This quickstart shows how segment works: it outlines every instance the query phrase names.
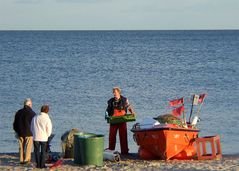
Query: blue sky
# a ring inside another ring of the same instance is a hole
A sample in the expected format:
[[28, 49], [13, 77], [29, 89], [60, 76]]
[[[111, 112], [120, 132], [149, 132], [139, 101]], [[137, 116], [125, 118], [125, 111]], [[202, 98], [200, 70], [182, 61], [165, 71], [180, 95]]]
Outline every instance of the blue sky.
[[239, 29], [239, 0], [0, 0], [0, 30], [170, 30], [193, 29]]

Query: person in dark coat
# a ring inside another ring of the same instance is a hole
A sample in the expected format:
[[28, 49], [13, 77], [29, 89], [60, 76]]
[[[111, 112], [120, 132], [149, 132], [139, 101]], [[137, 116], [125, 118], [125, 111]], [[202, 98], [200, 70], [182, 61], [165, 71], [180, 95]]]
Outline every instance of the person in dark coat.
[[[127, 114], [127, 111], [128, 109], [131, 114], [135, 115], [135, 113], [127, 98], [121, 95], [121, 91], [119, 87], [114, 87], [113, 90], [114, 97], [108, 100], [108, 105], [106, 111], [106, 118], [110, 116], [123, 116]], [[128, 149], [127, 130], [127, 126], [126, 122], [122, 122], [124, 123], [112, 124], [110, 124], [109, 135], [109, 150], [115, 150], [116, 142], [116, 138], [117, 132], [119, 129], [119, 135], [121, 151], [121, 154], [128, 154], [129, 149]]]
[[30, 163], [31, 159], [31, 153], [33, 141], [33, 136], [31, 130], [31, 123], [32, 119], [36, 114], [32, 109], [32, 100], [28, 98], [24, 102], [24, 107], [16, 112], [14, 121], [13, 125], [13, 128], [16, 133], [19, 143], [19, 152], [20, 164], [26, 164]]

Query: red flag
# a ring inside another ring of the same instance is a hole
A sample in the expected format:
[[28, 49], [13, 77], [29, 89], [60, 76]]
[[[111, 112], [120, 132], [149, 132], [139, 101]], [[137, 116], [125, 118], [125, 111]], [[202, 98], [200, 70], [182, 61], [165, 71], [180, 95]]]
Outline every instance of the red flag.
[[173, 101], [169, 101], [169, 105], [171, 106], [175, 106], [182, 105], [184, 102], [184, 98], [182, 97], [183, 98], [172, 100]]
[[173, 109], [172, 112], [173, 115], [178, 117], [181, 116], [181, 115], [185, 108], [183, 107], [185, 106], [180, 106], [180, 107]]
[[204, 98], [208, 95], [206, 94], [200, 94], [199, 96], [198, 103], [202, 103], [204, 100]]

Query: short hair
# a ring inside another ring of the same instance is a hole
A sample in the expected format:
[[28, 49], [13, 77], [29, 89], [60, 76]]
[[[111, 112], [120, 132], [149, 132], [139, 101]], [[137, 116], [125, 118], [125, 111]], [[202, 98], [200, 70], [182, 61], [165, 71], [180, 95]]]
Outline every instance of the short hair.
[[113, 91], [118, 91], [119, 93], [120, 95], [121, 93], [121, 89], [118, 87], [113, 87]]
[[41, 108], [41, 112], [48, 113], [49, 111], [49, 106], [47, 105], [43, 105]]
[[29, 104], [33, 101], [29, 98], [26, 98], [24, 101], [24, 107], [25, 105], [29, 106]]

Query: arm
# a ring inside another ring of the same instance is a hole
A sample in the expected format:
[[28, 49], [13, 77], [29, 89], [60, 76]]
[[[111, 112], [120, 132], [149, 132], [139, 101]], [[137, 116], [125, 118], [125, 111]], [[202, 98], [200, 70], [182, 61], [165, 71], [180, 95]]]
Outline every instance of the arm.
[[17, 132], [16, 129], [17, 125], [16, 127], [16, 116], [15, 116], [13, 124], [13, 128], [15, 132]]
[[112, 104], [111, 99], [107, 102], [107, 106], [108, 104], [105, 114], [107, 111], [108, 116], [112, 116]]
[[108, 101], [108, 104], [107, 108], [105, 112], [105, 120], [108, 120], [109, 118], [110, 108], [109, 103]]
[[108, 104], [108, 105], [105, 112], [107, 112], [109, 115], [111, 106], [109, 100], [107, 104]]
[[48, 122], [46, 126], [47, 126], [47, 130], [46, 128], [47, 132], [47, 135], [49, 138], [52, 133], [52, 123], [50, 117], [48, 121]]
[[34, 117], [36, 116], [35, 112], [32, 111], [31, 115], [28, 119], [28, 120], [30, 124], [30, 128], [33, 135], [34, 129]]
[[18, 113], [16, 113], [15, 116], [13, 124], [13, 128], [16, 133], [18, 134]]
[[31, 122], [31, 131], [33, 135], [34, 133], [34, 117]]
[[135, 112], [132, 105], [131, 105], [128, 100], [127, 98], [126, 103], [127, 107], [130, 113], [134, 115], [135, 115]]

